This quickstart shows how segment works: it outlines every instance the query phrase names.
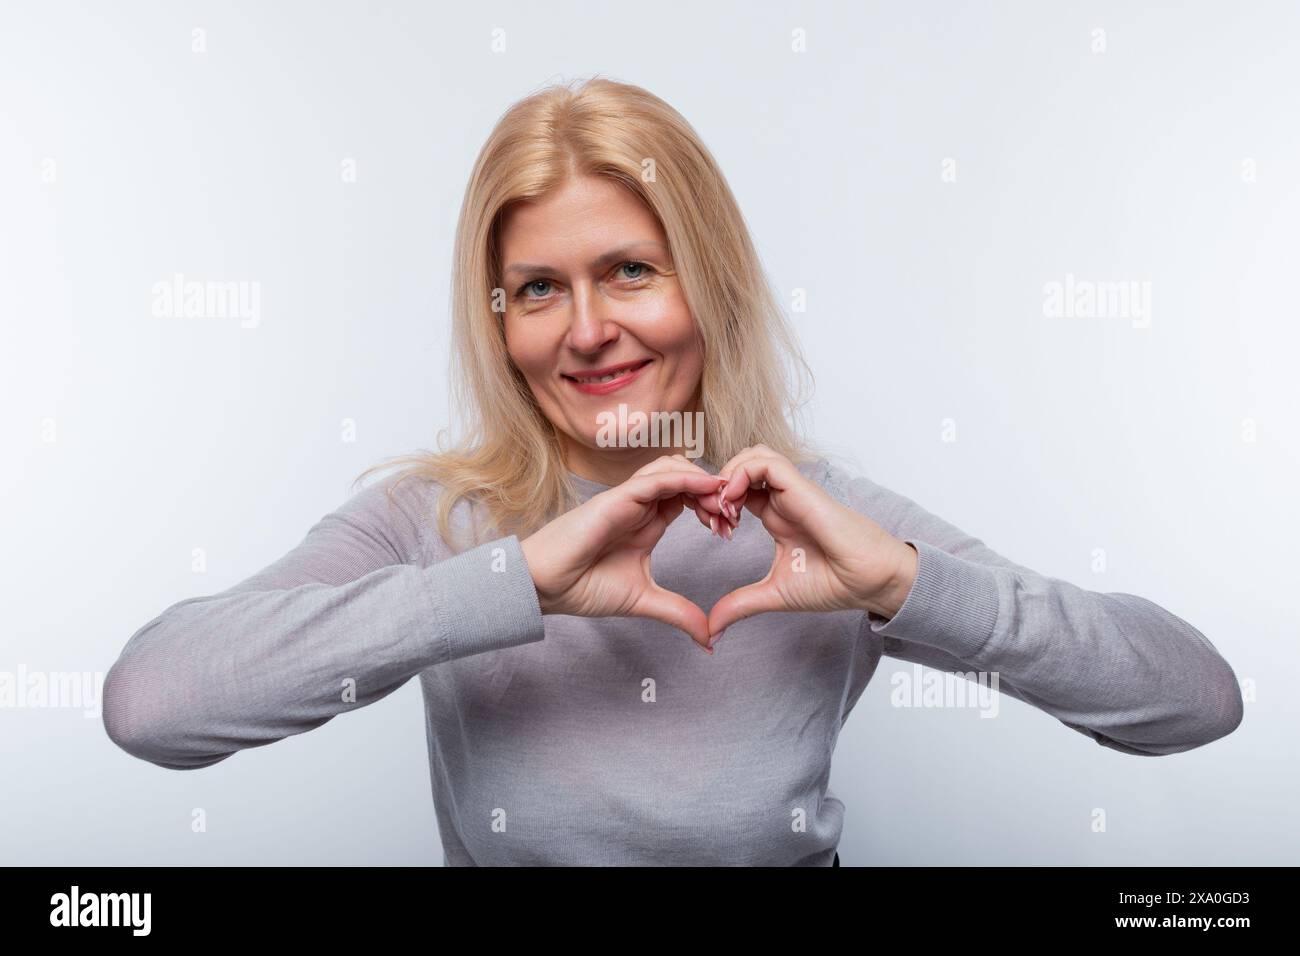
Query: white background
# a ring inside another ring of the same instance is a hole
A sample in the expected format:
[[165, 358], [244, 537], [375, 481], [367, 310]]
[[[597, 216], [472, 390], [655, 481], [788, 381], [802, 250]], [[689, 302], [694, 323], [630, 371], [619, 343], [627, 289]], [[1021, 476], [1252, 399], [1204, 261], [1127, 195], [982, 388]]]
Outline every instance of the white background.
[[[1296, 699], [1297, 277], [1300, 228], [1300, 13], [1294, 3], [684, 4], [5, 3], [0, 22], [0, 418], [3, 429], [0, 670], [107, 671], [130, 634], [170, 603], [233, 585], [293, 547], [369, 463], [433, 443], [447, 415], [448, 272], [455, 218], [474, 155], [502, 110], [547, 82], [597, 73], [645, 86], [684, 113], [722, 164], [782, 300], [804, 288], [809, 308], [792, 316], [816, 374], [815, 437], [874, 477], [1033, 569], [1097, 590], [1143, 594], [1201, 629], [1251, 688], [1244, 723], [1232, 736], [1186, 754], [1148, 758], [1115, 753], [1010, 698], [995, 721], [968, 710], [890, 708], [889, 675], [912, 666], [886, 659], [841, 736], [831, 785], [847, 806], [843, 864], [1295, 864], [1299, 850]], [[417, 681], [386, 699], [314, 730], [193, 773], [163, 770], [117, 750], [97, 720], [67, 709], [0, 708], [0, 863], [441, 863]], [[259, 283], [261, 323], [154, 317], [152, 286], [173, 276]], [[1151, 321], [1045, 317], [1043, 287], [1068, 275], [1151, 284]], [[206, 549], [207, 574], [191, 572], [192, 549]], [[193, 808], [207, 811], [207, 833], [190, 832]], [[791, 52], [793, 30], [806, 30], [807, 52]], [[1107, 832], [1091, 832], [1094, 809], [1106, 811]]]

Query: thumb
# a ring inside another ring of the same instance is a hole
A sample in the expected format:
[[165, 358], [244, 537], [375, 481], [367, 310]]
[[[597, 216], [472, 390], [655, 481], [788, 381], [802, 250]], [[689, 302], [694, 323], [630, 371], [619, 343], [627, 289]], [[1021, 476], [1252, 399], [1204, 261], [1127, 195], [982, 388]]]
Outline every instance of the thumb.
[[659, 620], [684, 632], [703, 648], [707, 649], [709, 639], [708, 618], [700, 607], [681, 595], [653, 583], [638, 598], [630, 612], [634, 615]]
[[761, 581], [735, 589], [723, 597], [711, 608], [708, 617], [708, 627], [711, 639], [715, 640], [732, 624], [738, 621], [761, 613], [785, 610], [784, 603], [768, 581]]

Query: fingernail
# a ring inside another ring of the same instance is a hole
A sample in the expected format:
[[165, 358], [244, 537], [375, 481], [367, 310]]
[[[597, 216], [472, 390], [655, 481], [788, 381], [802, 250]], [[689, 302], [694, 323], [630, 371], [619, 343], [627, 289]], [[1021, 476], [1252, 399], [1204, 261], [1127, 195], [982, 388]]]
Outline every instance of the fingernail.
[[710, 515], [709, 522], [712, 533], [716, 535], [718, 532], [718, 520], [716, 515]]
[[705, 647], [704, 649], [711, 657], [714, 653], [713, 648], [710, 645], [709, 647]]
[[711, 636], [709, 646], [711, 650], [725, 633], [725, 629], [722, 631], [715, 635]]
[[724, 533], [727, 540], [732, 540], [733, 536], [732, 526], [729, 524], [723, 526]]

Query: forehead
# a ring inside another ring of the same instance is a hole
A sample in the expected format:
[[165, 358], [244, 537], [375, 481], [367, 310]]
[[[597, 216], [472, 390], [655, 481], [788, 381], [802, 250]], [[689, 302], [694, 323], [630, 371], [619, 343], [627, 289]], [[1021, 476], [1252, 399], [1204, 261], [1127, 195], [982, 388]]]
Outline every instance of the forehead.
[[603, 177], [581, 177], [569, 180], [556, 190], [538, 199], [515, 203], [503, 213], [499, 235], [502, 257], [508, 263], [512, 257], [529, 258], [544, 252], [552, 258], [567, 252], [584, 253], [606, 245], [640, 239], [664, 241], [663, 232], [652, 212], [624, 186]]

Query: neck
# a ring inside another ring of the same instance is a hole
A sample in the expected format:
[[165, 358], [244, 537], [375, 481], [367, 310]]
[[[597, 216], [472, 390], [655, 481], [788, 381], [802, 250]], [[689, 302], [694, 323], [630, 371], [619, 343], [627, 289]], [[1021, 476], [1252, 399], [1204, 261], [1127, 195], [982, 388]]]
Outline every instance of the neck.
[[[659, 447], [637, 448], [592, 448], [570, 442], [566, 452], [566, 465], [569, 470], [580, 477], [608, 486], [620, 485], [647, 464], [663, 456], [678, 454], [686, 455], [687, 449], [681, 446], [673, 448]], [[708, 472], [712, 468], [703, 457], [689, 459]]]
[[575, 474], [588, 480], [611, 487], [622, 483], [647, 464], [663, 456], [681, 454], [711, 474], [718, 470], [699, 454], [704, 440], [703, 428], [697, 429], [696, 413], [702, 410], [701, 392], [698, 387], [681, 413], [690, 419], [682, 422], [686, 445], [642, 447], [594, 447], [575, 441], [568, 434], [563, 434], [563, 441], [566, 467]]

